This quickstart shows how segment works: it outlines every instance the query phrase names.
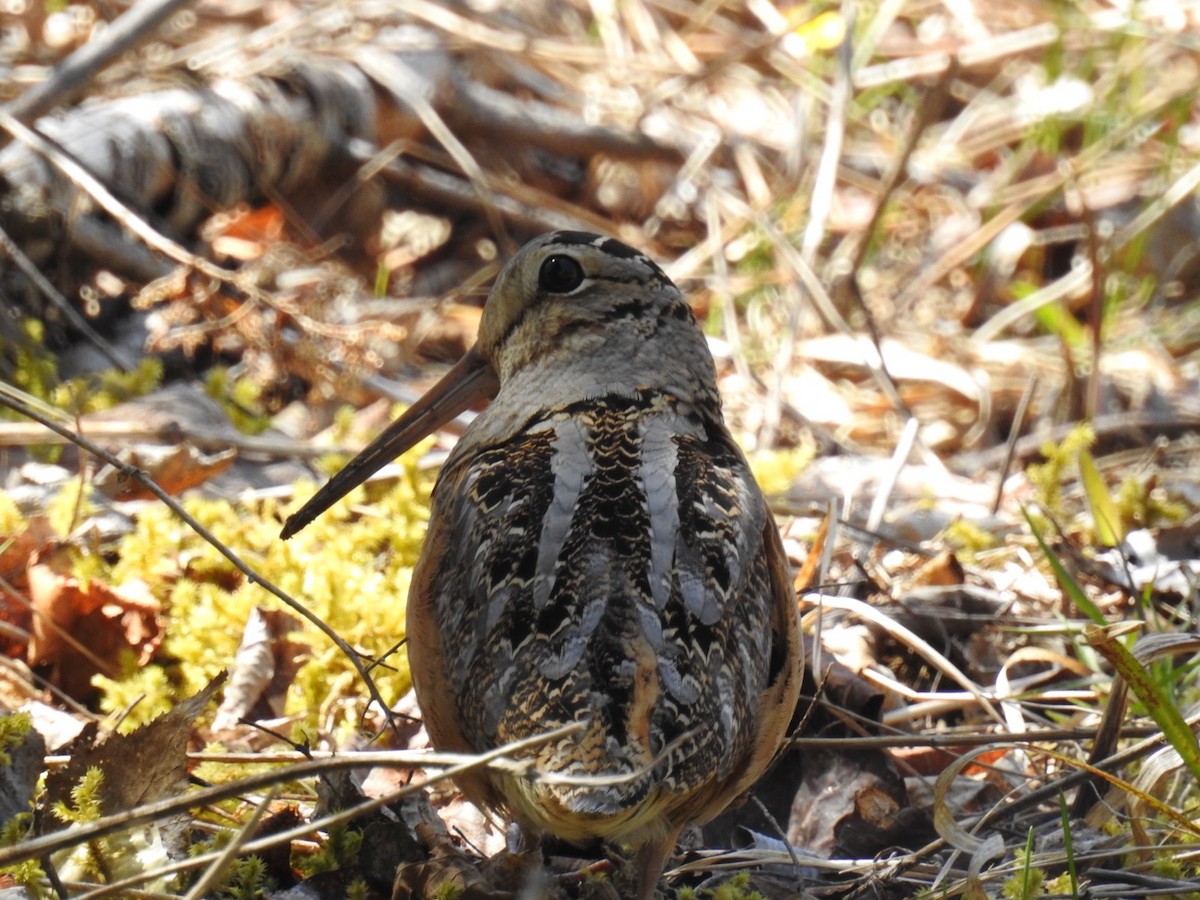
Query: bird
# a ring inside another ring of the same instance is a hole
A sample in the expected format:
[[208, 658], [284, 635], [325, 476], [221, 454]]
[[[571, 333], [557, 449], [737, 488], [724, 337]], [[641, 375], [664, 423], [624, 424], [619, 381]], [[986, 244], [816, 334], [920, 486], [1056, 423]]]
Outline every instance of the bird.
[[652, 900], [682, 829], [714, 818], [762, 775], [784, 744], [799, 694], [803, 656], [794, 593], [779, 532], [748, 464], [724, 421], [712, 353], [684, 295], [651, 258], [611, 236], [559, 230], [530, 240], [502, 268], [482, 309], [477, 341], [450, 371], [286, 521], [282, 536], [288, 538], [386, 463], [467, 409], [488, 399], [449, 453], [433, 487], [429, 528], [412, 578], [406, 620], [411, 678], [432, 745], [442, 751], [480, 753], [560, 729], [557, 737], [523, 751], [529, 774], [478, 768], [455, 779], [468, 798], [514, 823], [534, 842], [547, 834], [577, 845], [599, 840], [631, 850], [639, 900]]

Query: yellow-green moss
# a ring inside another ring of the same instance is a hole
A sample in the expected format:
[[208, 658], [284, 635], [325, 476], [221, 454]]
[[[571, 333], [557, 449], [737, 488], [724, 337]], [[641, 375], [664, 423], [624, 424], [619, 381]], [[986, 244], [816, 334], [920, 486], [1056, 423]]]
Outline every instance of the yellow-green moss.
[[[37, 858], [10, 865], [0, 867], [0, 873], [22, 888], [32, 900], [49, 900], [58, 896], [50, 889], [46, 876]], [[21, 812], [0, 825], [0, 847], [8, 847], [15, 846], [31, 836], [33, 825], [33, 815], [29, 812]]]
[[[231, 761], [204, 760], [196, 764], [190, 773], [193, 777], [207, 784], [216, 785], [228, 784], [247, 778], [271, 772], [285, 771], [291, 765], [286, 762], [253, 762], [244, 757]], [[316, 801], [315, 783], [310, 779], [305, 781], [280, 781], [277, 787], [295, 802]], [[247, 809], [243, 798], [232, 798], [226, 801], [219, 801], [213, 806], [224, 808], [229, 816], [226, 820], [240, 818]], [[203, 752], [207, 754], [217, 754], [226, 752], [226, 748], [219, 742], [206, 745]], [[207, 849], [220, 849], [220, 847], [211, 847]]]
[[248, 856], [234, 860], [230, 866], [229, 877], [216, 895], [223, 900], [258, 900], [275, 887], [273, 880], [269, 878], [266, 864], [259, 856]]
[[90, 499], [91, 488], [82, 477], [76, 476], [65, 483], [47, 504], [46, 514], [50, 524], [55, 533], [64, 537], [86, 518], [96, 512], [97, 507]]
[[249, 378], [231, 378], [228, 368], [214, 367], [207, 372], [205, 378], [205, 392], [220, 405], [235, 427], [244, 433], [258, 435], [270, 426], [270, 418], [263, 410], [261, 386]]
[[815, 447], [811, 444], [805, 444], [794, 448], [760, 451], [753, 454], [749, 461], [753, 474], [765, 495], [769, 496], [783, 493], [792, 487], [800, 473], [811, 463], [815, 455]]
[[765, 900], [762, 894], [751, 887], [751, 876], [749, 872], [742, 871], [735, 874], [714, 889], [701, 891], [688, 887], [681, 888], [678, 892], [678, 900]]
[[347, 823], [339, 822], [330, 826], [327, 833], [327, 838], [319, 847], [316, 852], [304, 855], [293, 855], [293, 865], [307, 878], [325, 872], [354, 868], [357, 864], [363, 838], [362, 832], [350, 829]]
[[144, 357], [134, 369], [128, 372], [113, 369], [78, 377], [54, 386], [48, 398], [56, 406], [74, 414], [86, 414], [110, 409], [129, 400], [149, 394], [160, 386], [163, 374], [162, 360], [152, 357]]
[[971, 562], [975, 555], [984, 551], [992, 549], [998, 545], [997, 537], [993, 534], [968, 521], [959, 519], [947, 526], [943, 535], [947, 543], [960, 554], [964, 562]]
[[1023, 849], [1016, 852], [1017, 869], [1013, 875], [1004, 881], [1001, 891], [1001, 896], [1010, 900], [1033, 900], [1044, 895], [1044, 886], [1046, 878], [1046, 872], [1042, 869], [1033, 865], [1027, 852]]
[[128, 734], [143, 724], [171, 710], [178, 695], [166, 671], [159, 665], [149, 665], [139, 668], [132, 652], [127, 651], [120, 660], [120, 674], [115, 680], [99, 674], [92, 676], [92, 684], [101, 691], [100, 707], [103, 712], [114, 715], [128, 709], [133, 712], [121, 720], [118, 731]]
[[[425, 531], [432, 475], [419, 473], [412, 463], [394, 484], [370, 487], [371, 503], [364, 507], [364, 489], [358, 490], [288, 542], [277, 537], [284, 512], [272, 500], [251, 511], [225, 501], [190, 498], [183, 503], [187, 511], [268, 580], [299, 601], [369, 659], [381, 658], [404, 636], [407, 592]], [[114, 584], [135, 576], [147, 582], [163, 603], [167, 626], [161, 654], [173, 663], [170, 671], [152, 666], [117, 681], [100, 680], [106, 709], [123, 708], [139, 690], [153, 690], [157, 696], [131, 716], [131, 726], [149, 720], [163, 704], [191, 695], [233, 662], [247, 620], [254, 607], [282, 608], [282, 604], [261, 588], [246, 581], [233, 565], [163, 507], [149, 507], [140, 512], [134, 532], [123, 540], [110, 577]], [[328, 718], [317, 718], [320, 711], [337, 710], [333, 725], [338, 730], [355, 728], [369, 698], [352, 664], [314, 626], [305, 621], [289, 638], [310, 648], [287, 697], [286, 713], [303, 717], [308, 733], [331, 724]], [[402, 652], [372, 671], [384, 699], [397, 700], [410, 686], [406, 660]], [[310, 496], [312, 485], [298, 486], [294, 507]]]
[[[56, 358], [43, 347], [45, 328], [43, 322], [33, 319], [25, 319], [19, 325], [21, 336], [15, 343], [13, 350], [14, 361], [13, 382], [15, 386], [44, 401], [50, 401], [53, 390], [59, 383]], [[5, 408], [0, 408], [0, 417], [11, 419], [23, 419], [20, 414]]]
[[25, 740], [32, 729], [32, 719], [29, 713], [23, 712], [18, 712], [0, 716], [0, 765], [7, 766], [12, 762], [9, 751]]
[[1163, 490], [1154, 486], [1150, 479], [1127, 478], [1123, 481], [1117, 490], [1116, 501], [1121, 520], [1129, 526], [1141, 528], [1181, 524], [1192, 513], [1187, 504], [1169, 499]]
[[79, 824], [94, 821], [100, 818], [102, 814], [100, 795], [100, 790], [103, 784], [104, 774], [100, 768], [93, 766], [88, 768], [78, 782], [73, 785], [70, 791], [71, 803], [59, 801], [54, 804], [53, 809], [55, 816], [65, 823]]
[[1090, 425], [1080, 423], [1075, 426], [1059, 444], [1047, 443], [1040, 448], [1046, 462], [1028, 466], [1025, 473], [1037, 492], [1037, 499], [1052, 516], [1059, 517], [1063, 516], [1062, 485], [1066, 474], [1075, 466], [1079, 451], [1088, 449], [1094, 444], [1095, 434]]
[[11, 536], [19, 534], [26, 528], [26, 521], [12, 497], [0, 489], [0, 536]]

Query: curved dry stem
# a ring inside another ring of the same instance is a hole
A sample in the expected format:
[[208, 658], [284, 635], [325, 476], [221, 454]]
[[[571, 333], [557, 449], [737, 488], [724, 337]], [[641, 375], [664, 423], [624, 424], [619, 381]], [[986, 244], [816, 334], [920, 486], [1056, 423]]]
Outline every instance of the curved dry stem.
[[370, 675], [368, 665], [358, 653], [326, 622], [289, 594], [262, 576], [236, 553], [217, 538], [210, 530], [188, 513], [178, 501], [156, 483], [146, 471], [123, 461], [109, 451], [41, 412], [24, 399], [24, 392], [0, 382], [0, 404], [39, 423], [87, 452], [111, 465], [121, 477], [137, 482], [162, 502], [192, 530], [215, 549], [252, 583], [258, 585], [312, 624], [332, 642], [348, 659], [360, 675], [372, 698], [382, 710], [389, 711], [389, 705], [383, 698]]

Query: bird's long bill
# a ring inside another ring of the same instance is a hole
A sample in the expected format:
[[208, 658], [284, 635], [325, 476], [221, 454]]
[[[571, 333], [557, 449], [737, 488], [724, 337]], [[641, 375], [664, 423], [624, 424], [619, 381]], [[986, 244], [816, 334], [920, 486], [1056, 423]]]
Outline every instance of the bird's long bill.
[[315, 518], [389, 462], [481, 399], [494, 397], [498, 388], [497, 376], [474, 346], [448, 373], [334, 476], [300, 509], [287, 519], [281, 532], [281, 538], [288, 539], [312, 522]]

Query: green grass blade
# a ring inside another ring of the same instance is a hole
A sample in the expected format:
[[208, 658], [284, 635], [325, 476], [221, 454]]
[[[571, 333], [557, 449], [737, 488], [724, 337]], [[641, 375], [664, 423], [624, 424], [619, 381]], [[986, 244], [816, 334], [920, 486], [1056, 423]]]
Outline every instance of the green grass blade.
[[1072, 896], [1079, 896], [1079, 887], [1073, 843], [1068, 806], [1064, 795], [1059, 793], [1060, 814], [1064, 841], [1064, 850], [1066, 858]]
[[1082, 587], [1066, 568], [1056, 554], [1050, 549], [1026, 508], [1022, 507], [1022, 511], [1034, 537], [1050, 565], [1061, 588], [1074, 605], [1098, 626], [1106, 625], [1107, 621], [1103, 613], [1086, 594]]
[[1116, 547], [1124, 537], [1121, 519], [1117, 506], [1090, 452], [1082, 448], [1077, 455], [1082, 485], [1094, 522], [1098, 542], [1107, 547]]
[[1124, 645], [1117, 637], [1117, 633], [1126, 630], [1130, 623], [1119, 623], [1111, 626], [1101, 627], [1089, 626], [1084, 629], [1084, 636], [1088, 644], [1105, 658], [1119, 675], [1124, 678], [1133, 692], [1144, 705], [1170, 745], [1174, 748], [1193, 777], [1200, 782], [1200, 745], [1195, 734], [1188, 726], [1178, 707], [1163, 687], [1151, 677], [1149, 671]]

